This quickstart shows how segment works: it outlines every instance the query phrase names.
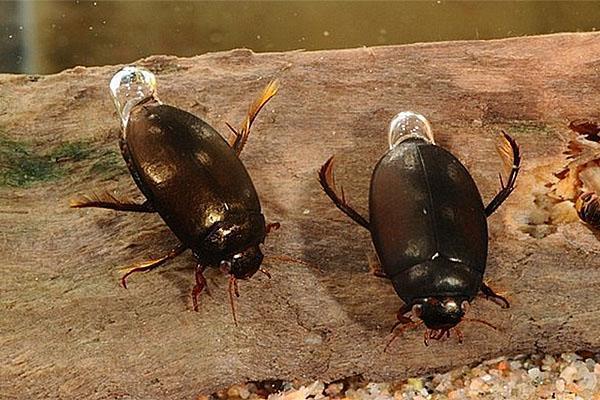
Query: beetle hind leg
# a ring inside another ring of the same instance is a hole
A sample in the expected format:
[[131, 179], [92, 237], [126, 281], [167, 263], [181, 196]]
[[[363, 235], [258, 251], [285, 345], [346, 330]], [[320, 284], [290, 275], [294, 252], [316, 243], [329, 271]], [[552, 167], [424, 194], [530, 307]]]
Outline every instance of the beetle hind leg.
[[501, 173], [500, 176], [501, 189], [487, 206], [486, 205], [485, 212], [486, 216], [490, 216], [508, 197], [512, 192], [514, 190], [517, 177], [520, 169], [521, 157], [520, 148], [514, 139], [506, 133], [502, 131], [502, 141], [498, 147], [498, 151], [504, 163], [505, 171], [505, 175], [508, 174], [508, 178], [506, 184], [504, 182]]
[[120, 211], [141, 212], [152, 213], [156, 211], [147, 199], [144, 203], [137, 203], [129, 199], [122, 200], [117, 198], [109, 192], [104, 192], [99, 194], [83, 195], [73, 199], [70, 202], [70, 208], [87, 208], [89, 207], [110, 209]]
[[509, 308], [510, 304], [506, 298], [502, 296], [495, 293], [489, 286], [482, 282], [481, 287], [481, 291], [482, 293], [487, 299], [492, 301], [499, 305], [503, 308]]
[[279, 87], [279, 83], [277, 79], [269, 83], [258, 98], [251, 104], [246, 117], [242, 124], [241, 128], [237, 131], [231, 124], [226, 123], [229, 129], [233, 132], [234, 136], [233, 142], [230, 142], [230, 145], [234, 150], [238, 156], [242, 151], [250, 133], [251, 126], [259, 112], [277, 92]]
[[366, 229], [370, 231], [369, 222], [349, 205], [346, 201], [343, 188], [340, 191], [341, 195], [338, 195], [335, 183], [334, 174], [334, 156], [332, 156], [322, 166], [319, 171], [319, 181], [324, 191], [338, 208], [354, 221]]
[[162, 265], [166, 262], [176, 257], [187, 249], [186, 245], [180, 244], [174, 248], [168, 253], [164, 256], [156, 259], [145, 262], [123, 270], [124, 274], [121, 279], [121, 283], [124, 288], [127, 288], [127, 278], [132, 274], [136, 272], [147, 272], [158, 267]]

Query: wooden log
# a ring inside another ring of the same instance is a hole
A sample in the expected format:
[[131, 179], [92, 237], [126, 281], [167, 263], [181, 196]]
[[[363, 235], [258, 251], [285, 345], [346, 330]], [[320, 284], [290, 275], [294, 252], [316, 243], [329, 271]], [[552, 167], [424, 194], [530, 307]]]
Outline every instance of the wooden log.
[[[188, 253], [154, 272], [131, 276], [128, 291], [118, 286], [119, 268], [161, 254], [177, 242], [158, 216], [122, 213], [96, 209], [70, 210], [68, 201], [76, 195], [106, 189], [139, 196], [117, 149], [119, 125], [106, 85], [119, 66], [76, 68], [51, 76], [0, 75], [0, 297], [1, 306], [0, 387], [5, 398], [191, 398], [240, 381], [276, 378], [327, 381], [358, 374], [372, 380], [390, 380], [447, 369], [502, 355], [600, 349], [600, 243], [596, 234], [574, 218], [551, 218], [557, 206], [572, 216], [572, 201], [551, 199], [557, 173], [567, 164], [563, 153], [574, 134], [566, 127], [571, 119], [600, 117], [600, 33], [577, 33], [492, 41], [453, 42], [329, 51], [256, 54], [244, 49], [189, 58], [155, 56], [137, 62], [157, 73], [161, 100], [195, 113], [226, 134], [225, 122], [239, 123], [251, 101], [271, 78], [281, 79], [281, 90], [260, 116], [242, 157], [260, 194], [267, 220], [281, 222], [282, 228], [267, 238], [265, 263], [274, 278], [258, 276], [240, 284], [238, 307], [239, 328], [234, 325], [226, 296], [227, 280], [218, 270], [207, 273], [212, 296], [202, 295], [200, 313], [190, 310], [194, 262]], [[506, 311], [482, 299], [475, 300], [469, 315], [497, 325], [498, 332], [476, 324], [462, 324], [466, 342], [460, 346], [455, 338], [424, 347], [421, 329], [404, 333], [385, 354], [383, 350], [401, 303], [388, 282], [368, 274], [367, 252], [372, 252], [369, 235], [344, 217], [323, 194], [316, 179], [317, 168], [332, 154], [337, 154], [338, 178], [351, 202], [365, 214], [371, 168], [387, 147], [386, 129], [393, 114], [410, 108], [429, 117], [438, 142], [458, 156], [469, 168], [487, 201], [498, 191], [501, 162], [495, 151], [496, 134], [502, 129], [514, 136], [523, 148], [523, 168], [516, 191], [489, 221], [490, 243], [487, 282], [510, 299], [512, 307]], [[288, 256], [308, 261], [313, 267], [267, 257]]]

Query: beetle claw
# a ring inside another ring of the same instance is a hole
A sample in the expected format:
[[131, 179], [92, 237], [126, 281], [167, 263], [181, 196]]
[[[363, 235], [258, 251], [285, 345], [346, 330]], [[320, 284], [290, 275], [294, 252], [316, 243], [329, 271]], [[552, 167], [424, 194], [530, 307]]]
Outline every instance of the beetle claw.
[[279, 222], [276, 222], [272, 223], [268, 223], [266, 226], [266, 234], [268, 234], [272, 232], [273, 231], [280, 229], [281, 225]]

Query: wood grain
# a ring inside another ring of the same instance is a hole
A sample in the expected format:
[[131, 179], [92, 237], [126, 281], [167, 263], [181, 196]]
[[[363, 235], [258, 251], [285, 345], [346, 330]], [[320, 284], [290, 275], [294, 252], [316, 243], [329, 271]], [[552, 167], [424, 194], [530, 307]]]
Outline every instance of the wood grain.
[[[76, 68], [51, 76], [0, 75], [0, 169], [5, 183], [0, 187], [0, 330], [0, 390], [6, 398], [150, 398], [189, 399], [235, 382], [273, 378], [327, 381], [359, 373], [371, 380], [394, 380], [500, 356], [537, 351], [600, 350], [600, 240], [580, 222], [550, 223], [539, 218], [538, 204], [565, 163], [563, 152], [573, 135], [567, 128], [570, 119], [600, 117], [600, 33], [581, 33], [491, 41], [453, 42], [330, 51], [256, 54], [244, 49], [184, 59], [157, 55], [137, 62], [157, 73], [161, 100], [197, 114], [226, 135], [225, 122], [240, 123], [251, 101], [271, 78], [281, 79], [281, 91], [259, 116], [242, 158], [254, 180], [268, 220], [281, 222], [282, 228], [267, 239], [265, 254], [303, 259], [314, 266], [266, 259], [273, 279], [258, 276], [240, 284], [237, 329], [233, 323], [227, 299], [227, 279], [217, 271], [207, 273], [212, 296], [202, 296], [200, 313], [190, 311], [194, 263], [188, 252], [156, 272], [131, 276], [128, 291], [118, 286], [119, 268], [163, 253], [177, 242], [158, 217], [93, 209], [69, 209], [69, 198], [107, 188], [124, 195], [139, 195], [117, 151], [119, 123], [108, 94], [107, 83], [120, 66]], [[387, 282], [368, 274], [367, 253], [371, 251], [369, 235], [342, 215], [323, 194], [317, 182], [316, 170], [331, 154], [337, 154], [337, 177], [351, 202], [365, 214], [371, 168], [387, 147], [386, 128], [392, 116], [407, 108], [428, 116], [438, 141], [463, 161], [478, 183], [484, 199], [490, 200], [500, 185], [496, 176], [503, 166], [495, 151], [496, 134], [503, 128], [517, 139], [523, 149], [523, 168], [516, 191], [489, 221], [491, 240], [486, 281], [510, 299], [513, 307], [506, 311], [482, 299], [475, 300], [469, 315], [498, 325], [498, 332], [476, 324], [464, 324], [465, 344], [459, 345], [455, 338], [424, 347], [421, 330], [406, 332], [386, 353], [382, 352], [401, 303]]]

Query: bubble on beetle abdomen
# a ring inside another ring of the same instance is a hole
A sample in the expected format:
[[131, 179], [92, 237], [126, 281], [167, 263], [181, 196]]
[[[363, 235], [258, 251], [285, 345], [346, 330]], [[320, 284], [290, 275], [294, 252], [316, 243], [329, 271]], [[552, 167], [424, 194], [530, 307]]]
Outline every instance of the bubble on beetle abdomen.
[[143, 101], [151, 97], [155, 98], [156, 84], [155, 74], [144, 68], [132, 66], [126, 66], [116, 73], [111, 80], [109, 86], [114, 103], [122, 123], [123, 128], [125, 128], [129, 119], [129, 115], [133, 107]]
[[403, 141], [410, 138], [418, 138], [423, 139], [433, 144], [435, 143], [431, 127], [429, 123], [425, 117], [418, 113], [410, 111], [405, 111], [396, 115], [392, 120], [390, 124], [388, 137], [389, 141], [389, 149], [393, 148]]

